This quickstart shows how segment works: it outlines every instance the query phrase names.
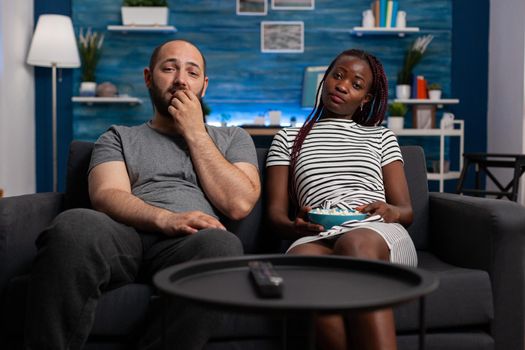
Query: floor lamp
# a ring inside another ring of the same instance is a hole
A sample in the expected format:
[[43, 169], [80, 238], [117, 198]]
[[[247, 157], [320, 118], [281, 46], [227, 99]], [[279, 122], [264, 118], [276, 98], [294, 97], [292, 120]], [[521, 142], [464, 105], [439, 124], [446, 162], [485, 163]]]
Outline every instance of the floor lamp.
[[27, 59], [29, 65], [52, 68], [52, 135], [53, 157], [53, 191], [58, 191], [58, 179], [57, 118], [57, 68], [76, 68], [80, 66], [80, 61], [76, 39], [71, 19], [68, 16], [47, 14], [39, 16], [32, 40]]

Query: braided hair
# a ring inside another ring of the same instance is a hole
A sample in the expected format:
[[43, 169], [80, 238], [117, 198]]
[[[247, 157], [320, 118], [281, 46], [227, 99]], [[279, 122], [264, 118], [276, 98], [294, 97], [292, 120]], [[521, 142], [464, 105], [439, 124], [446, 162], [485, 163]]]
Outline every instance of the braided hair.
[[372, 97], [371, 101], [356, 110], [352, 116], [352, 120], [358, 124], [366, 126], [372, 126], [379, 125], [384, 119], [388, 101], [388, 83], [384, 69], [380, 61], [373, 55], [361, 50], [355, 49], [349, 49], [341, 53], [331, 62], [324, 75], [320, 83], [316, 93], [316, 101], [314, 106], [303, 125], [298, 132], [293, 144], [291, 152], [289, 179], [289, 194], [292, 201], [299, 209], [299, 204], [296, 194], [295, 171], [299, 154], [306, 137], [318, 120], [322, 117], [324, 110], [324, 106], [323, 101], [319, 97], [326, 78], [333, 68], [336, 62], [341, 58], [347, 56], [355, 57], [368, 63], [372, 73], [373, 80], [368, 92]]

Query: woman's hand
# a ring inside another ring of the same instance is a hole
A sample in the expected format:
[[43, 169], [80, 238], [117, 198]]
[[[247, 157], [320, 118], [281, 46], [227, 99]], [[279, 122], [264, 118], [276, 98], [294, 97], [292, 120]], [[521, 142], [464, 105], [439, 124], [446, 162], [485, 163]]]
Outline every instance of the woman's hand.
[[301, 236], [307, 236], [316, 235], [320, 232], [324, 231], [324, 227], [321, 225], [315, 224], [308, 221], [308, 212], [313, 208], [307, 207], [302, 207], [299, 211], [296, 218], [293, 223], [293, 227], [295, 232]]
[[358, 206], [355, 209], [363, 213], [366, 213], [372, 215], [380, 215], [386, 223], [398, 223], [401, 215], [400, 210], [396, 206], [390, 205], [384, 202], [378, 201], [369, 204]]

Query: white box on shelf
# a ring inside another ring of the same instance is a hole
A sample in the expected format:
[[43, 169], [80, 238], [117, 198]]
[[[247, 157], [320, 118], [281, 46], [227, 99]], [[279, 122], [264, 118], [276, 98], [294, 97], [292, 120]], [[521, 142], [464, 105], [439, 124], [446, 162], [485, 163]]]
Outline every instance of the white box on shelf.
[[168, 7], [132, 7], [122, 6], [121, 11], [123, 25], [130, 26], [152, 26], [150, 25], [164, 26], [168, 24], [169, 11]]
[[276, 110], [272, 110], [268, 112], [270, 121], [270, 125], [280, 125], [281, 119], [281, 111]]

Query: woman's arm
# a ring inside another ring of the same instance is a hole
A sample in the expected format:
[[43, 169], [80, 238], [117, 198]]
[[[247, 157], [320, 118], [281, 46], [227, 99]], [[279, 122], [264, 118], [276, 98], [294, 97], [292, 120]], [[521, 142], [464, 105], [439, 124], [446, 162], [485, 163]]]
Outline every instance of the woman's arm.
[[383, 180], [385, 189], [386, 203], [380, 202], [376, 202], [356, 208], [364, 213], [377, 214], [382, 216], [385, 222], [396, 222], [406, 226], [411, 225], [413, 218], [413, 214], [409, 192], [402, 161], [395, 161], [386, 165], [382, 168], [383, 174]]
[[284, 239], [295, 239], [309, 235], [315, 235], [324, 230], [321, 225], [314, 224], [307, 222], [307, 212], [311, 209], [306, 207], [302, 207], [294, 221], [290, 220], [288, 214], [290, 205], [288, 191], [288, 186], [289, 166], [271, 166], [267, 168], [266, 186], [267, 200], [267, 212], [270, 224], [281, 236]]

